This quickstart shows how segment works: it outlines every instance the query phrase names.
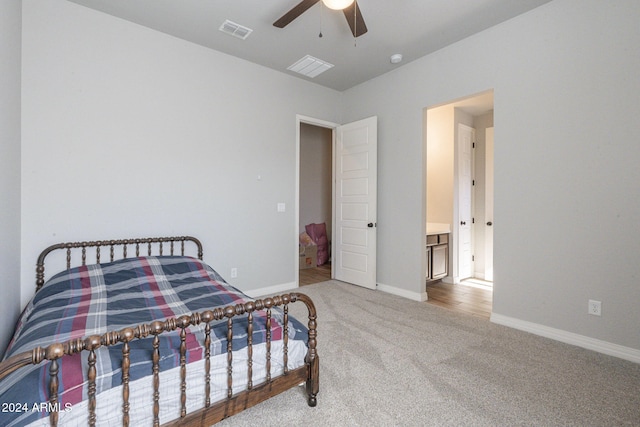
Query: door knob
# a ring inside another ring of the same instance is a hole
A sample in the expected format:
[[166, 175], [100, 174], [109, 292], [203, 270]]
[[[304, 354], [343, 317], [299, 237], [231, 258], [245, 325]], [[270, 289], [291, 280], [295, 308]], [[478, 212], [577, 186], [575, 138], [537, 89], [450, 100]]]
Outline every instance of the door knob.
[[485, 224], [488, 226], [492, 226], [493, 225], [491, 221], [490, 221]]
[[460, 224], [462, 225], [466, 225], [466, 222], [465, 221], [461, 221]]
[[367, 227], [372, 228], [373, 228], [374, 224], [373, 223], [369, 223], [368, 222]]

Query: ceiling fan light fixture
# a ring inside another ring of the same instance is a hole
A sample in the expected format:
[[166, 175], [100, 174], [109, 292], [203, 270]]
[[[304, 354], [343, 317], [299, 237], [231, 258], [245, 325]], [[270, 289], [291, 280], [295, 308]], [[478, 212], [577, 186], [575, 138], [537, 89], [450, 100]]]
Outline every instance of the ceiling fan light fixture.
[[342, 10], [350, 6], [354, 1], [355, 0], [322, 0], [325, 6], [331, 9], [336, 10]]

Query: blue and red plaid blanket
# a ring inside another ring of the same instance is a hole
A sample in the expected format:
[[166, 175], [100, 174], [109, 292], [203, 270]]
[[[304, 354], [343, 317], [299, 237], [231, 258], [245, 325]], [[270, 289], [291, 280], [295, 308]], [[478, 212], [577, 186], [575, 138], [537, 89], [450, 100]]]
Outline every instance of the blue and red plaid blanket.
[[[194, 258], [175, 256], [131, 258], [104, 264], [78, 267], [58, 274], [50, 279], [28, 304], [19, 319], [15, 334], [5, 354], [5, 359], [38, 346], [45, 347], [50, 344], [136, 325], [249, 301], [249, 297], [227, 283], [208, 265]], [[28, 416], [20, 411], [0, 413], [0, 426], [16, 421], [21, 425], [48, 414], [31, 410], [35, 406], [47, 401], [49, 376], [46, 364], [22, 368], [0, 381], [0, 405], [16, 409], [16, 403], [31, 411]], [[86, 354], [62, 358], [60, 362], [60, 406], [77, 403], [87, 397], [86, 374]], [[122, 344], [97, 350], [97, 393], [121, 384]], [[151, 373], [151, 337], [131, 342], [131, 382]], [[179, 366], [179, 331], [160, 335], [161, 371]], [[187, 363], [203, 359], [203, 327], [188, 328], [187, 343]], [[226, 319], [212, 326], [212, 355], [226, 353]], [[233, 351], [246, 347], [247, 323], [246, 315], [234, 318]], [[263, 343], [266, 338], [264, 314], [254, 313], [253, 344]], [[289, 338], [306, 340], [307, 328], [290, 316]], [[282, 312], [274, 309], [272, 315], [272, 340], [282, 339]]]

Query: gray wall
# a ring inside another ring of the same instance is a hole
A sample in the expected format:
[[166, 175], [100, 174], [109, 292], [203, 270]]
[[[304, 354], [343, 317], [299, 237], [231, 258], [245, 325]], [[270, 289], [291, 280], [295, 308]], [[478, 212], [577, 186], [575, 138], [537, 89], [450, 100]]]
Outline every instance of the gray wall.
[[[379, 121], [378, 282], [417, 295], [423, 291], [424, 263], [421, 256], [424, 245], [424, 176], [423, 109], [494, 88], [495, 122], [495, 258], [494, 317], [506, 323], [530, 324], [640, 350], [640, 309], [640, 270], [638, 237], [640, 233], [640, 142], [640, 96], [640, 59], [637, 48], [640, 44], [640, 1], [557, 0], [345, 92], [343, 107], [345, 122], [377, 114]], [[602, 300], [602, 318], [587, 315], [587, 299]]]
[[331, 239], [332, 215], [332, 129], [301, 123], [300, 130], [300, 221], [299, 226], [300, 232], [305, 231], [305, 225], [312, 223], [325, 223], [327, 228], [327, 237]]
[[[22, 252], [22, 303], [33, 294], [33, 261], [41, 248], [61, 240], [96, 239], [151, 235], [192, 234], [203, 239], [205, 258], [229, 281], [231, 268], [238, 268], [238, 277], [231, 283], [248, 292], [256, 289], [293, 288], [297, 280], [296, 173], [296, 114], [338, 122], [336, 110], [340, 93], [113, 17], [63, 0], [24, 2], [23, 17]], [[286, 203], [286, 212], [277, 213], [277, 203]]]
[[5, 0], [0, 3], [0, 176], [0, 271], [2, 275], [0, 281], [0, 326], [0, 355], [3, 351], [10, 338], [11, 330], [20, 309], [20, 176], [20, 76], [21, 54], [21, 0]]

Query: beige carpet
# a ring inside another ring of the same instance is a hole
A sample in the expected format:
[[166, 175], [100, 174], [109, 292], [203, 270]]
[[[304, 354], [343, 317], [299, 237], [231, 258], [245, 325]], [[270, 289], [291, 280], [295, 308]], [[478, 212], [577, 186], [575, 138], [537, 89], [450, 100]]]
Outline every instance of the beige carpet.
[[[299, 291], [313, 298], [318, 312], [318, 350], [320, 358], [320, 389], [317, 408], [308, 408], [302, 388], [291, 390], [218, 424], [222, 426], [588, 426], [640, 426], [640, 365], [501, 326], [442, 308], [334, 281], [302, 287]], [[301, 319], [307, 316], [293, 304], [290, 311]]]

